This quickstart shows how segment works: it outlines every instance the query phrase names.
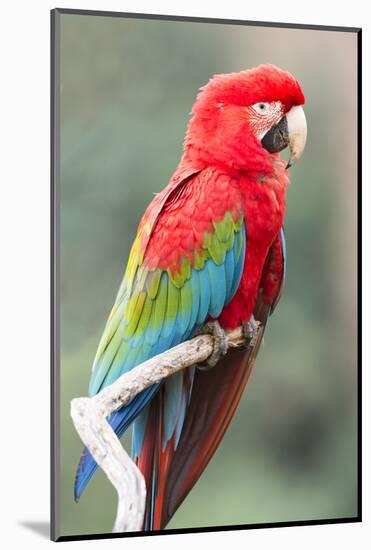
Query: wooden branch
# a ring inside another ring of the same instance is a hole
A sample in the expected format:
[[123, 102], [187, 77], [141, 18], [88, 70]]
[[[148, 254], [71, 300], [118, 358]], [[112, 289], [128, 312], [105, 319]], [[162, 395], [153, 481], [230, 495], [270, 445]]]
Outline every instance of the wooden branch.
[[[146, 361], [123, 375], [116, 381], [91, 398], [76, 398], [71, 401], [71, 415], [76, 429], [81, 439], [117, 491], [118, 497], [118, 509], [113, 532], [141, 531], [143, 525], [146, 497], [146, 490], [144, 477], [123, 448], [118, 438], [108, 423], [106, 419], [111, 413], [125, 405], [141, 392], [156, 383], [181, 370], [206, 361], [213, 351], [214, 347], [214, 338], [210, 335], [200, 335]], [[229, 348], [240, 347], [245, 342], [241, 326], [226, 334]]]

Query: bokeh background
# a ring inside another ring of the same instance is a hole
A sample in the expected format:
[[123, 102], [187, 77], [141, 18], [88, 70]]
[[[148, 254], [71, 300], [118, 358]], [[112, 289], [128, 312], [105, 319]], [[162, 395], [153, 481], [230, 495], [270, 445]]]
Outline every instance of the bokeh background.
[[[197, 90], [214, 74], [242, 70], [268, 61], [292, 72], [301, 83], [307, 99], [305, 109], [310, 132], [304, 156], [292, 170], [292, 184], [288, 189], [286, 223], [288, 258], [286, 286], [281, 302], [270, 322], [252, 377], [233, 421], [221, 445], [199, 482], [171, 521], [169, 528], [176, 528], [349, 517], [357, 514], [356, 322], [356, 37], [353, 33], [146, 20], [74, 15], [61, 15], [61, 154], [61, 468], [60, 523], [63, 536], [111, 531], [117, 500], [113, 489], [100, 470], [77, 505], [73, 501], [73, 481], [82, 446], [68, 413], [71, 398], [86, 395], [93, 356], [120, 282], [139, 219], [153, 195], [165, 186], [180, 158], [185, 128]], [[130, 448], [130, 433], [123, 440]]]

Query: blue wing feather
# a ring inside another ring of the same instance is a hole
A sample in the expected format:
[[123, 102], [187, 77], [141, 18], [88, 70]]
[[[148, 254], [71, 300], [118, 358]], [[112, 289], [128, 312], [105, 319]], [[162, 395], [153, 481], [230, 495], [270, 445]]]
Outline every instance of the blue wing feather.
[[[246, 242], [244, 224], [235, 236], [232, 248], [226, 252], [224, 262], [218, 266], [211, 257], [206, 261], [202, 269], [191, 268], [190, 279], [186, 281], [182, 289], [174, 287], [166, 271], [162, 273], [157, 294], [167, 293], [165, 310], [161, 311], [157, 302], [153, 303], [144, 333], [139, 335], [134, 334], [126, 341], [122, 335], [122, 330], [129, 322], [125, 319], [119, 320], [119, 312], [125, 311], [126, 300], [125, 289], [122, 290], [123, 297], [111, 319], [110, 329], [113, 334], [100, 359], [90, 385], [90, 395], [93, 395], [138, 364], [156, 355], [185, 340], [203, 325], [208, 316], [215, 318], [219, 316], [223, 308], [233, 297], [237, 289], [241, 278], [244, 260]], [[158, 390], [159, 385], [154, 385], [135, 397], [130, 403], [111, 415], [109, 423], [120, 438], [134, 420], [134, 427], [132, 452], [133, 456], [140, 456], [148, 414], [148, 404]], [[179, 440], [190, 395], [194, 371], [189, 369], [190, 385], [188, 396], [184, 392], [182, 375], [176, 375], [165, 381], [164, 419], [165, 425], [163, 442], [164, 446], [175, 433], [175, 446]], [[96, 462], [85, 449], [78, 468], [75, 485], [75, 498], [78, 499], [97, 468]]]
[[209, 277], [208, 272], [205, 267], [196, 273], [199, 278], [200, 298], [199, 313], [198, 311], [197, 324], [202, 325], [207, 317], [210, 305], [210, 300], [211, 290], [209, 282]]
[[209, 310], [209, 315], [214, 318], [217, 318], [220, 314], [226, 302], [226, 281], [224, 264], [217, 265], [211, 260], [205, 263], [208, 270], [209, 276], [209, 283], [212, 290], [211, 294], [211, 298]]
[[233, 274], [233, 279], [231, 293], [231, 297], [229, 301], [232, 299], [236, 292], [240, 282], [243, 270], [244, 264], [245, 255], [246, 247], [246, 236], [245, 232], [244, 225], [242, 225], [241, 232], [242, 244], [240, 252], [239, 249], [239, 245], [238, 240], [239, 239], [235, 238], [233, 248], [233, 252], [235, 260], [235, 268]]

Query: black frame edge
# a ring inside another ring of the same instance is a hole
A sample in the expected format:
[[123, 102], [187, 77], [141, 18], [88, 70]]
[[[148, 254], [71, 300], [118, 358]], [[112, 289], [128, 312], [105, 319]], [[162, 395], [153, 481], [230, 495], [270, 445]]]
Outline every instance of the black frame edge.
[[67, 8], [55, 8], [55, 11], [61, 14], [72, 15], [82, 15], [108, 17], [114, 17], [129, 18], [185, 22], [226, 24], [233, 25], [245, 25], [261, 27], [296, 29], [309, 30], [316, 30], [340, 32], [358, 32], [362, 28], [356, 27], [329, 26], [323, 25], [309, 24], [281, 23], [261, 21], [244, 20], [189, 16], [181, 16], [168, 14], [164, 15], [156, 14], [110, 11], [90, 10]]
[[60, 390], [59, 345], [59, 264], [58, 256], [59, 252], [58, 242], [59, 236], [59, 195], [58, 191], [59, 157], [59, 140], [58, 136], [59, 128], [59, 55], [60, 20], [59, 10], [51, 10], [50, 15], [50, 120], [50, 218], [51, 222], [50, 233], [50, 248], [51, 260], [50, 267], [50, 297], [51, 301], [50, 320], [51, 341], [50, 352], [50, 375], [51, 379], [50, 394], [50, 453], [51, 457], [50, 478], [50, 539], [56, 541], [60, 539], [59, 526], [59, 498], [60, 466], [60, 447], [59, 443], [60, 431], [60, 403], [59, 394]]
[[283, 528], [305, 526], [329, 525], [338, 524], [358, 523], [362, 520], [357, 516], [354, 517], [317, 520], [309, 520], [265, 523], [245, 525], [235, 525], [189, 528], [171, 529], [160, 531], [150, 531], [119, 533], [110, 533], [79, 535], [63, 535], [58, 538], [56, 542], [62, 542], [88, 540], [94, 540], [141, 537], [146, 536], [158, 536], [180, 534], [188, 534], [216, 532], [225, 532], [264, 529], [271, 528]]
[[357, 298], [357, 399], [357, 447], [358, 459], [357, 463], [358, 503], [358, 516], [362, 522], [362, 417], [362, 358], [361, 354], [362, 346], [362, 28], [357, 31], [357, 213], [356, 211], [357, 224], [357, 290], [356, 294]]

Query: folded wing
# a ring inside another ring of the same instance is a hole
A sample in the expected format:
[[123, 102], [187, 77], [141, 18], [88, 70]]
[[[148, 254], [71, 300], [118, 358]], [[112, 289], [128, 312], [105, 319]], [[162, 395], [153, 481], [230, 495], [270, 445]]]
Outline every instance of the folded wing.
[[[137, 238], [132, 248], [125, 276], [107, 323], [96, 354], [89, 386], [89, 395], [94, 395], [113, 382], [124, 373], [149, 358], [160, 353], [189, 338], [210, 317], [217, 317], [236, 292], [241, 277], [245, 253], [245, 229], [239, 201], [231, 196], [230, 205], [219, 194], [214, 206], [206, 190], [205, 181], [211, 174], [200, 173], [183, 179], [170, 192], [167, 188], [163, 193], [167, 200], [160, 195], [154, 199], [156, 214], [149, 208], [140, 225]], [[169, 448], [173, 453], [178, 445], [193, 386], [193, 371], [171, 377], [162, 385], [156, 408], [149, 404], [159, 390], [159, 385], [154, 385], [140, 394], [127, 405], [112, 414], [109, 421], [118, 436], [122, 435], [136, 418], [133, 434], [133, 456], [147, 475], [147, 485], [154, 483], [155, 460], [154, 449], [164, 449], [169, 464]], [[77, 470], [74, 498], [78, 499], [97, 468], [96, 462], [85, 449]], [[224, 181], [218, 183], [226, 190]], [[160, 470], [160, 479], [165, 479]]]

